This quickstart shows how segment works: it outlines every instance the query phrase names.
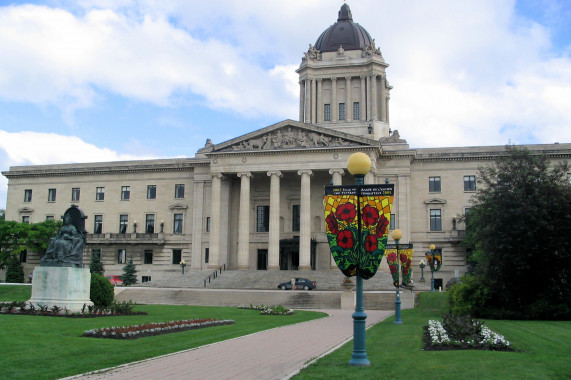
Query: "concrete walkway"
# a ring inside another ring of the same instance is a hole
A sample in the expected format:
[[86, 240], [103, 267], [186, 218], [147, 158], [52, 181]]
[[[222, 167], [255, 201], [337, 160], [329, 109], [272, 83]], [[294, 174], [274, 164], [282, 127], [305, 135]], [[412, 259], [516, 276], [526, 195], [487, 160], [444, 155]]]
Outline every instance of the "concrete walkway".
[[[353, 329], [352, 310], [318, 310], [328, 313], [329, 317], [273, 329], [201, 347], [91, 373], [75, 376], [67, 379], [159, 379], [163, 380], [176, 379], [286, 379], [296, 374], [306, 363], [327, 353], [353, 337]], [[367, 310], [367, 327], [375, 324], [392, 314], [392, 311]], [[352, 358], [347, 357], [347, 362]]]

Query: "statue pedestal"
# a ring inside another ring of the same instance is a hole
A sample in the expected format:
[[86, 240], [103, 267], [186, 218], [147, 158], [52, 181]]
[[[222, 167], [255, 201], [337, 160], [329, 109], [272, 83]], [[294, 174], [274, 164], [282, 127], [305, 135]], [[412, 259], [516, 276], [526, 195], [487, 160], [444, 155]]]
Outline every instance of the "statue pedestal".
[[57, 306], [62, 308], [66, 308], [71, 312], [81, 312], [84, 304], [89, 305], [93, 304], [90, 299], [90, 288], [91, 276], [88, 268], [58, 267], [52, 267], [40, 266], [35, 269], [33, 275], [32, 292], [32, 296], [29, 302], [35, 306], [39, 305], [47, 305], [48, 307]]

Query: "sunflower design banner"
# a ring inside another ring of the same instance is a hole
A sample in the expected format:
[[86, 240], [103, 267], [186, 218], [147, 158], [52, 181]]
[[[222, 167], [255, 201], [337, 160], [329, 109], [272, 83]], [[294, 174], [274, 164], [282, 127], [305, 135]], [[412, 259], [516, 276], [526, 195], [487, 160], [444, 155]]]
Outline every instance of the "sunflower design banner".
[[440, 250], [435, 250], [434, 259], [434, 261], [430, 251], [426, 252], [425, 255], [427, 261], [429, 266], [431, 269], [431, 271], [439, 271], [442, 265], [442, 254]]
[[400, 285], [398, 269], [399, 265], [398, 261], [400, 258], [400, 262], [402, 281], [402, 285], [407, 285], [411, 282], [412, 268], [413, 244], [399, 244], [399, 248], [398, 252], [399, 256], [397, 259], [397, 250], [395, 244], [390, 244], [385, 251], [385, 254], [393, 280], [393, 285], [396, 287]]
[[324, 202], [326, 231], [332, 255], [337, 265], [345, 276], [354, 276], [358, 274], [364, 279], [368, 279], [374, 276], [382, 259], [386, 245], [394, 192], [394, 185], [354, 185], [350, 186], [326, 186]]

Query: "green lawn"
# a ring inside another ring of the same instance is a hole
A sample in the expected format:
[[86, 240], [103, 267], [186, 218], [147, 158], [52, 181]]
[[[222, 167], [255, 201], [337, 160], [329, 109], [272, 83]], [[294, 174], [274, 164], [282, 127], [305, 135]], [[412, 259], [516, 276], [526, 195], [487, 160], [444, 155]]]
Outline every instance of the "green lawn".
[[[86, 319], [9, 315], [0, 315], [0, 379], [54, 379], [99, 369], [191, 348], [288, 324], [296, 323], [321, 317], [326, 314], [301, 311], [292, 316], [263, 316], [254, 310], [241, 310], [236, 308], [212, 307], [148, 305], [136, 306], [135, 310], [148, 312], [147, 316], [129, 316]], [[86, 330], [95, 328], [174, 320], [206, 317], [221, 319], [233, 319], [235, 324], [130, 340], [100, 339], [79, 337]], [[30, 287], [2, 285], [0, 289], [0, 301], [27, 300], [30, 296]]]
[[469, 350], [461, 351], [422, 351], [422, 340], [423, 326], [427, 325], [429, 319], [439, 319], [446, 310], [446, 293], [421, 293], [419, 298], [420, 304], [416, 309], [402, 311], [403, 325], [393, 325], [393, 317], [367, 330], [367, 351], [371, 366], [358, 368], [347, 365], [352, 353], [353, 345], [352, 341], [302, 371], [295, 379], [382, 379], [487, 379], [571, 379], [571, 322], [485, 320], [486, 325], [496, 332], [505, 336], [518, 351], [514, 352], [500, 352]]

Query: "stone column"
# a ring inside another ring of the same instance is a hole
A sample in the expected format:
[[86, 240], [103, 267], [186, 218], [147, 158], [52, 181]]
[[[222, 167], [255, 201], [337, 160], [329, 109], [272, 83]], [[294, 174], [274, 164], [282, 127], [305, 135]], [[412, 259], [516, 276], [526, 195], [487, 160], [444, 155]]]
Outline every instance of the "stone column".
[[297, 174], [301, 176], [301, 191], [300, 214], [300, 231], [299, 254], [299, 269], [311, 269], [310, 256], [311, 258], [311, 236], [310, 232], [311, 226], [311, 215], [310, 192], [310, 176], [312, 175], [312, 171], [308, 169], [303, 170], [299, 170]]
[[[202, 264], [204, 261], [202, 253], [202, 240], [204, 228], [203, 227], [203, 207], [195, 207], [193, 211], [192, 241], [192, 260], [190, 269], [202, 269]], [[204, 179], [198, 179], [195, 174], [194, 183], [193, 205], [205, 205], [204, 196]]]
[[333, 168], [329, 170], [329, 174], [333, 175], [332, 176], [333, 185], [338, 186], [342, 185], [342, 176], [345, 174], [344, 169], [338, 168]]
[[305, 81], [301, 80], [299, 81], [300, 87], [300, 92], [299, 117], [299, 121], [303, 123], [305, 120], [304, 110], [305, 102], [305, 89], [304, 82]]
[[360, 76], [360, 88], [361, 92], [360, 101], [360, 120], [362, 121], [366, 120], [367, 107], [366, 104], [367, 104], [366, 99], [366, 87], [365, 78], [364, 76]]
[[385, 76], [381, 76], [380, 79], [380, 94], [381, 92], [380, 99], [380, 104], [381, 108], [380, 113], [380, 120], [384, 122], [387, 122], [386, 103], [386, 95], [385, 86], [386, 80]]
[[311, 123], [315, 123], [316, 122], [317, 114], [316, 109], [317, 97], [316, 86], [317, 88], [317, 83], [315, 79], [311, 79]]
[[371, 77], [371, 92], [372, 114], [372, 119], [374, 120], [378, 120], [378, 113], [377, 111], [378, 107], [377, 86], [377, 75], [373, 74]]
[[390, 123], [389, 105], [390, 96], [388, 93], [386, 96], [385, 106], [386, 110], [386, 122], [389, 123]]
[[352, 92], [351, 77], [349, 76], [345, 78], [346, 82], [346, 107], [345, 105], [346, 111], [346, 121], [352, 121], [353, 119], [353, 111]]
[[249, 172], [240, 172], [236, 175], [241, 178], [240, 199], [239, 216], [240, 220], [239, 227], [238, 256], [238, 269], [249, 269], [249, 253], [250, 213], [250, 179], [253, 175]]
[[220, 173], [212, 174], [211, 212], [211, 223], [210, 242], [209, 246], [210, 250], [208, 268], [218, 268], [219, 264], [220, 246], [220, 233], [221, 225], [220, 221], [221, 217], [220, 212], [221, 184], [222, 175]]
[[371, 91], [371, 77], [367, 75], [366, 80], [366, 95], [367, 103], [366, 101], [367, 107], [367, 120], [371, 120], [372, 116], [372, 112]]
[[337, 78], [332, 78], [332, 94], [331, 115], [331, 121], [334, 122], [338, 120], [338, 112], [337, 89]]
[[282, 175], [281, 171], [270, 171], [266, 174], [271, 178], [270, 197], [269, 244], [268, 249], [268, 269], [279, 269], [279, 253], [280, 249], [279, 245], [280, 235], [280, 179]]
[[318, 79], [317, 80], [317, 123], [322, 123], [323, 121], [323, 111], [324, 105], [323, 98], [323, 94], [322, 79], [320, 78]]

